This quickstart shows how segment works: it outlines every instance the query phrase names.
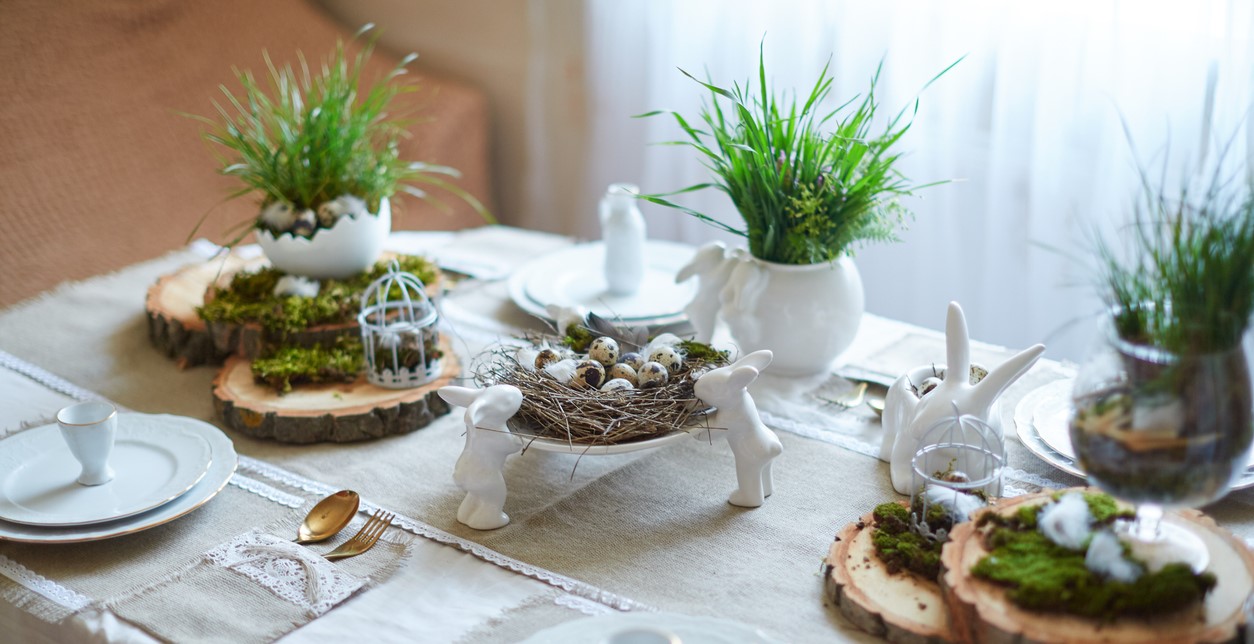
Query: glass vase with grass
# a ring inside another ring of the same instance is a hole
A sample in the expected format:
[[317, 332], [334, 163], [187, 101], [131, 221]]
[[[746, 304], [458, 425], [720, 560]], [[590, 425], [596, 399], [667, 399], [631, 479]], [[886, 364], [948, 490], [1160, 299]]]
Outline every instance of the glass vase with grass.
[[[879, 110], [875, 91], [881, 70], [877, 68], [866, 94], [833, 108], [826, 106], [835, 80], [826, 65], [803, 101], [771, 92], [763, 55], [760, 49], [757, 93], [749, 82], [724, 88], [682, 72], [710, 93], [697, 124], [672, 111], [655, 111], [640, 116], [671, 115], [687, 138], [670, 143], [695, 149], [715, 179], [673, 192], [641, 195], [641, 199], [684, 212], [747, 241], [749, 256], [724, 259], [740, 264], [730, 271], [721, 314], [742, 352], [768, 348], [776, 353], [771, 372], [795, 376], [822, 374], [852, 342], [864, 310], [863, 282], [851, 257], [854, 249], [865, 243], [894, 241], [910, 214], [900, 200], [927, 186], [911, 183], [897, 168], [901, 155], [895, 147], [911, 126], [916, 110], [903, 109], [881, 126], [875, 123]], [[712, 188], [727, 194], [743, 220], [743, 227], [733, 226], [672, 200], [676, 195]], [[927, 83], [942, 76], [955, 62]]]
[[450, 167], [401, 159], [399, 144], [412, 120], [394, 99], [417, 90], [416, 84], [401, 82], [416, 54], [405, 56], [391, 71], [367, 86], [363, 77], [375, 43], [372, 37], [351, 57], [340, 40], [331, 55], [313, 66], [298, 52], [299, 68], [275, 66], [266, 53], [267, 74], [262, 81], [248, 71], [235, 73], [241, 92], [220, 87], [226, 103], [214, 102], [218, 118], [189, 115], [206, 126], [201, 136], [219, 149], [220, 173], [235, 178], [243, 185], [227, 198], [254, 194], [260, 196], [259, 216], [238, 226], [229, 247], [254, 231], [272, 264], [286, 272], [320, 279], [349, 277], [370, 268], [378, 258], [391, 227], [391, 197], [401, 191], [447, 208], [431, 191], [442, 191], [464, 201], [488, 221], [492, 217], [478, 200], [452, 181], [460, 174]]
[[1248, 466], [1252, 434], [1250, 374], [1242, 341], [1254, 308], [1254, 202], [1248, 189], [1215, 176], [1198, 196], [1185, 190], [1175, 197], [1151, 189], [1147, 179], [1126, 238], [1130, 247], [1122, 254], [1107, 242], [1100, 242], [1102, 288], [1111, 308], [1102, 316], [1097, 344], [1080, 369], [1073, 389], [1072, 444], [1089, 481], [1114, 496], [1137, 506], [1136, 519], [1119, 525], [1121, 535], [1136, 556], [1153, 569], [1171, 561], [1184, 561], [1200, 572], [1209, 560], [1205, 544], [1187, 529], [1164, 519], [1164, 509], [1201, 506], [1223, 497]]

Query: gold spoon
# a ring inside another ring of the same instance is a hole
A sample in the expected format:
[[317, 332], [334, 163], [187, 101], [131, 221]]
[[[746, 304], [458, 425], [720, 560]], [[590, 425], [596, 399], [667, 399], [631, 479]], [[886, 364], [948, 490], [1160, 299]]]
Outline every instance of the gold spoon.
[[342, 490], [327, 497], [316, 504], [311, 510], [298, 530], [298, 536], [295, 542], [299, 544], [320, 542], [329, 538], [345, 527], [357, 513], [360, 500], [358, 493], [350, 490]]

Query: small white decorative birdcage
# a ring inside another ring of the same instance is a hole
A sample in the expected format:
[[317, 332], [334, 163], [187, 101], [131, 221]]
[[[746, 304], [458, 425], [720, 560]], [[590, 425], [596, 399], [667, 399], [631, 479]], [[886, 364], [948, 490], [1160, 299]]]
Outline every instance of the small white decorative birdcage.
[[953, 415], [941, 419], [928, 428], [920, 438], [917, 451], [912, 460], [911, 513], [911, 529], [922, 536], [942, 542], [948, 540], [948, 533], [952, 526], [968, 520], [973, 512], [1001, 495], [1005, 450], [1004, 442], [999, 433], [987, 423], [975, 416], [962, 414], [955, 403]]
[[358, 316], [369, 382], [382, 387], [397, 389], [416, 387], [432, 381], [439, 373], [442, 354], [438, 328], [438, 311], [426, 293], [425, 285], [413, 274], [401, 271], [398, 261], [392, 260], [388, 273], [373, 282], [362, 294], [360, 312]]

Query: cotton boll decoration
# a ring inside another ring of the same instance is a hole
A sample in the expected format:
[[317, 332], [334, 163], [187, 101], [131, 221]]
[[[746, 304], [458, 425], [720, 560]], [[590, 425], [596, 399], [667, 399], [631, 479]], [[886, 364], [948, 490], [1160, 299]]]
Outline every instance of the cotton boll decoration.
[[626, 379], [618, 378], [612, 378], [601, 387], [601, 391], [610, 392], [615, 391], [634, 390], [634, 385]]
[[640, 388], [647, 388], [661, 386], [666, 384], [669, 378], [669, 373], [666, 367], [659, 363], [650, 361], [644, 364], [638, 373], [638, 380]]
[[317, 296], [320, 290], [320, 281], [292, 275], [285, 275], [280, 278], [276, 284], [273, 292], [275, 296], [295, 296], [309, 298], [313, 298]]
[[936, 485], [929, 485], [924, 493], [928, 507], [942, 507], [951, 520], [955, 524], [969, 520], [974, 512], [988, 504], [978, 496]]
[[667, 346], [663, 346], [655, 349], [649, 354], [649, 362], [660, 364], [671, 372], [676, 372], [683, 367], [683, 358], [674, 348]]
[[609, 379], [620, 379], [626, 381], [634, 386], [638, 381], [637, 371], [630, 365], [623, 363], [617, 363], [610, 367], [607, 374]]
[[1140, 565], [1125, 558], [1122, 543], [1114, 533], [1108, 530], [1104, 530], [1094, 534], [1089, 544], [1085, 559], [1085, 567], [1096, 574], [1125, 583], [1133, 583], [1145, 572]]
[[549, 365], [558, 362], [562, 360], [561, 355], [557, 352], [550, 348], [546, 348], [536, 353], [533, 359], [534, 369], [544, 369]]
[[571, 379], [571, 385], [577, 388], [586, 388], [599, 389], [605, 380], [605, 370], [601, 363], [594, 360], [585, 360], [577, 364], [574, 375]]
[[618, 343], [612, 338], [604, 336], [594, 339], [589, 346], [588, 353], [589, 358], [598, 362], [606, 367], [610, 367], [616, 363], [620, 354], [620, 349]]
[[542, 368], [543, 373], [547, 374], [563, 384], [570, 382], [574, 376], [577, 368], [578, 363], [572, 359], [564, 359], [546, 366]]
[[1086, 501], [1080, 493], [1072, 492], [1065, 495], [1057, 502], [1051, 504], [1041, 511], [1038, 520], [1038, 528], [1045, 536], [1058, 545], [1075, 550], [1083, 550], [1086, 542], [1092, 531], [1091, 527], [1093, 519]]
[[643, 366], [646, 361], [641, 354], [634, 352], [630, 352], [621, 355], [618, 362], [630, 366], [634, 371], [638, 372]]

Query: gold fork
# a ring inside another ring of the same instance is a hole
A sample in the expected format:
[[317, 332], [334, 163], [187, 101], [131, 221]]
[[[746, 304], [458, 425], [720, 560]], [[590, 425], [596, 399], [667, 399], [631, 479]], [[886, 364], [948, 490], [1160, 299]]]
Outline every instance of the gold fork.
[[355, 535], [334, 550], [324, 555], [325, 558], [332, 561], [362, 554], [374, 546], [382, 534], [391, 523], [394, 518], [393, 514], [380, 509], [375, 512]]

